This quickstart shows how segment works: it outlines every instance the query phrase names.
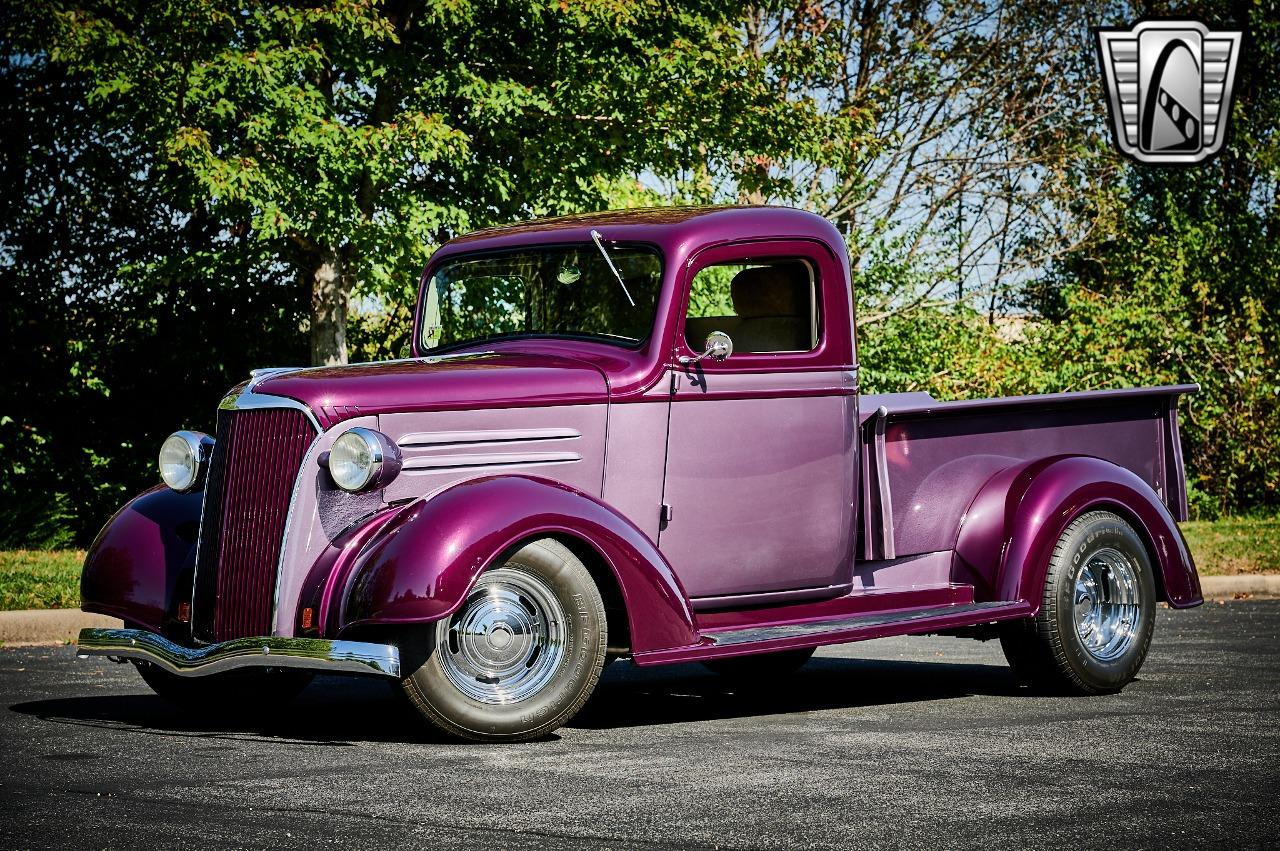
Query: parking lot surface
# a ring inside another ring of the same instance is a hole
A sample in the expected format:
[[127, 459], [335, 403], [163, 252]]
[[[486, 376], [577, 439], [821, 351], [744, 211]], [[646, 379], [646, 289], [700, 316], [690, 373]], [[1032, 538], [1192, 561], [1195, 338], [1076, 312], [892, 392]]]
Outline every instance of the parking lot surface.
[[696, 666], [650, 669], [615, 663], [582, 713], [551, 740], [489, 747], [435, 739], [387, 683], [318, 678], [287, 711], [256, 718], [188, 717], [151, 694], [130, 666], [75, 658], [73, 648], [0, 648], [0, 847], [218, 847], [630, 848], [1109, 847], [1276, 847], [1280, 748], [1280, 601], [1239, 601], [1182, 612], [1160, 611], [1153, 648], [1139, 680], [1118, 695], [1090, 698], [1037, 697], [1015, 685], [996, 643], [937, 637], [900, 638], [826, 648], [793, 678], [737, 687]]

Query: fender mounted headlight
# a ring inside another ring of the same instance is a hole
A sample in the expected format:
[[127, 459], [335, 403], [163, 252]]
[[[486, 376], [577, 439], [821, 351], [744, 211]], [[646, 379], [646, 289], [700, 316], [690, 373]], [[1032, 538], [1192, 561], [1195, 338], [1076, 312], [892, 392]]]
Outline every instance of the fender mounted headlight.
[[158, 459], [159, 472], [164, 483], [170, 488], [179, 492], [187, 492], [200, 485], [204, 477], [205, 467], [210, 456], [214, 442], [213, 438], [199, 432], [181, 430], [172, 434], [163, 442]]
[[352, 492], [383, 487], [395, 478], [401, 468], [401, 454], [395, 443], [379, 432], [361, 427], [354, 427], [345, 432], [335, 440], [328, 454], [327, 465], [333, 481], [345, 491]]

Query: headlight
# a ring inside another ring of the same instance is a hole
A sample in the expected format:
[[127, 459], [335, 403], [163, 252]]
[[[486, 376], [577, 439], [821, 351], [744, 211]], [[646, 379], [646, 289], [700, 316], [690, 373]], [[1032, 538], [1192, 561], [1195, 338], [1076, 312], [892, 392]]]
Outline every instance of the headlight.
[[213, 439], [203, 433], [183, 430], [173, 433], [163, 442], [159, 455], [158, 464], [161, 477], [166, 485], [176, 491], [183, 492], [191, 490], [199, 484], [202, 478], [204, 464], [209, 456], [209, 451], [213, 444]]
[[386, 436], [370, 429], [356, 427], [347, 431], [335, 440], [328, 455], [328, 469], [335, 483], [344, 490], [353, 492], [386, 485], [399, 473], [401, 466], [401, 457], [398, 447]]

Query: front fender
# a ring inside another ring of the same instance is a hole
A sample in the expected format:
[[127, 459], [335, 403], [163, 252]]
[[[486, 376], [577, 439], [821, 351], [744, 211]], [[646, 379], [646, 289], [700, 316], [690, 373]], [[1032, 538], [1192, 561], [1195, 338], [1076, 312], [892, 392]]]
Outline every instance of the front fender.
[[1056, 456], [1020, 464], [996, 474], [983, 486], [964, 518], [956, 544], [956, 573], [976, 577], [978, 587], [994, 600], [1026, 601], [1038, 612], [1049, 559], [1063, 531], [1080, 514], [1091, 509], [1110, 509], [1126, 517], [1146, 542], [1156, 565], [1159, 597], [1178, 609], [1203, 603], [1199, 580], [1188, 548], [1172, 516], [1151, 487], [1133, 472], [1107, 461], [1087, 456]]
[[155, 631], [181, 634], [182, 626], [175, 620], [179, 599], [189, 600], [203, 494], [199, 491], [181, 494], [162, 485], [146, 492], [129, 502], [112, 517], [97, 536], [86, 557], [81, 580], [82, 609], [110, 615]]
[[481, 572], [513, 546], [528, 539], [549, 535], [574, 538], [592, 547], [614, 573], [626, 607], [634, 653], [683, 646], [696, 642], [696, 630], [688, 599], [668, 564], [648, 538], [633, 524], [600, 501], [563, 484], [533, 477], [512, 475], [469, 480], [416, 503], [400, 514], [401, 521], [361, 552], [338, 620], [342, 630], [365, 625], [399, 625], [432, 622], [451, 615], [461, 604]]

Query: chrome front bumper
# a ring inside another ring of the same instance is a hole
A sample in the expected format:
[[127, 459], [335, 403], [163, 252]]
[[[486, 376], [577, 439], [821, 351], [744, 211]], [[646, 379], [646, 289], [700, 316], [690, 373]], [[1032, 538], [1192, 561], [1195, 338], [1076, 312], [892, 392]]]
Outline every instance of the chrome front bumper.
[[177, 675], [193, 677], [252, 667], [299, 668], [337, 674], [368, 674], [392, 677], [400, 677], [399, 651], [395, 645], [350, 641], [279, 637], [275, 636], [242, 638], [194, 649], [178, 645], [157, 634], [145, 630], [89, 628], [80, 632], [76, 654], [81, 658], [96, 655], [147, 661]]

